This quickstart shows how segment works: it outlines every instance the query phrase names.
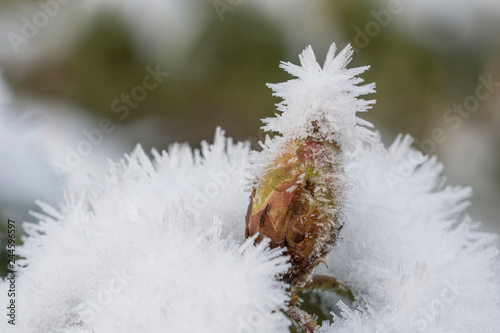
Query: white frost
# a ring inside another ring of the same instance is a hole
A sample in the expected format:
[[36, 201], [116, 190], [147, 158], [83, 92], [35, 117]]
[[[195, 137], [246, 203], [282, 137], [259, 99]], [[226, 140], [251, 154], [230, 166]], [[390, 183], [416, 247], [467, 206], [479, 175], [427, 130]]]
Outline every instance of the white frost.
[[277, 104], [277, 108], [281, 113], [272, 118], [265, 118], [263, 130], [279, 132], [286, 138], [303, 139], [310, 137], [321, 139], [326, 138], [330, 141], [336, 141], [342, 148], [353, 148], [358, 140], [370, 140], [373, 136], [373, 132], [366, 127], [373, 127], [370, 123], [356, 116], [356, 112], [366, 112], [374, 102], [373, 100], [367, 101], [357, 97], [374, 92], [375, 84], [358, 85], [364, 81], [357, 76], [367, 70], [369, 66], [346, 69], [352, 57], [353, 51], [350, 45], [344, 48], [340, 53], [336, 55], [336, 45], [332, 44], [328, 52], [323, 68], [317, 62], [313, 51], [310, 46], [305, 49], [300, 56], [301, 67], [290, 63], [282, 62], [280, 67], [297, 78], [281, 83], [267, 85], [275, 91], [273, 95], [283, 98], [282, 102]]
[[[203, 143], [201, 152], [193, 152], [185, 145], [175, 145], [168, 154], [157, 154], [153, 162], [139, 147], [122, 161], [111, 164], [107, 184], [97, 184], [78, 200], [69, 195], [61, 212], [41, 203], [44, 214], [35, 214], [41, 223], [25, 225], [29, 238], [17, 252], [26, 258], [19, 268], [17, 304], [18, 321], [14, 332], [239, 332], [277, 332], [286, 330], [289, 322], [282, 312], [287, 296], [284, 284], [275, 278], [288, 269], [287, 258], [278, 250], [268, 250], [265, 242], [255, 247], [252, 240], [243, 243], [244, 218], [249, 196], [241, 188], [245, 180], [245, 167], [249, 145], [230, 143], [219, 130], [213, 145]], [[14, 331], [3, 319], [0, 324], [0, 331]], [[1, 295], [6, 295], [8, 286], [5, 282], [0, 289]], [[6, 308], [6, 297], [2, 297], [2, 308]]]
[[483, 333], [500, 331], [500, 270], [496, 235], [478, 231], [478, 223], [474, 223], [469, 216], [463, 216], [471, 192], [470, 188], [443, 186], [444, 180], [441, 175], [442, 167], [434, 158], [426, 158], [411, 148], [412, 139], [408, 137], [399, 137], [387, 150], [379, 141], [359, 150], [359, 160], [352, 163], [348, 168], [348, 178], [354, 183], [349, 195], [350, 207], [346, 216], [346, 222], [336, 246], [327, 259], [331, 268], [326, 272], [336, 277], [351, 288], [362, 311], [353, 310], [341, 304], [343, 318], [336, 318], [333, 324], [325, 323], [319, 332], [323, 333], [364, 332], [428, 332]]

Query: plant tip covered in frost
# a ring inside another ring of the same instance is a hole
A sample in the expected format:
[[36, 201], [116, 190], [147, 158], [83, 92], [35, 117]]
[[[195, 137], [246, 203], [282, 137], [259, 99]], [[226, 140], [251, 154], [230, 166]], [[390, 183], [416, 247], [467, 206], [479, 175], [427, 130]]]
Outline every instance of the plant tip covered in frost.
[[304, 139], [309, 137], [321, 139], [326, 138], [344, 148], [353, 148], [359, 140], [370, 140], [373, 136], [373, 132], [368, 129], [372, 124], [356, 116], [357, 112], [366, 112], [374, 102], [374, 100], [367, 101], [357, 97], [374, 92], [375, 84], [360, 85], [364, 81], [357, 76], [367, 70], [369, 66], [346, 69], [352, 58], [353, 50], [349, 45], [336, 55], [336, 44], [331, 44], [322, 68], [319, 64], [310, 45], [299, 55], [301, 67], [288, 62], [282, 62], [280, 67], [297, 78], [281, 83], [267, 85], [274, 90], [274, 95], [284, 99], [277, 106], [278, 111], [283, 112], [275, 117], [264, 119], [264, 130], [278, 132], [288, 138]]
[[328, 52], [323, 68], [317, 63], [311, 47], [307, 47], [300, 56], [301, 66], [283, 62], [281, 67], [298, 78], [282, 83], [269, 85], [283, 101], [277, 105], [282, 114], [265, 120], [264, 130], [280, 132], [278, 136], [266, 141], [263, 151], [255, 157], [256, 168], [251, 200], [247, 217], [246, 237], [258, 234], [257, 242], [266, 237], [270, 239], [272, 247], [286, 248], [286, 252], [291, 258], [292, 266], [284, 279], [293, 286], [303, 285], [309, 281], [316, 265], [320, 263], [333, 246], [343, 224], [342, 215], [346, 186], [344, 174], [345, 153], [357, 141], [370, 139], [374, 133], [365, 127], [371, 125], [357, 117], [356, 112], [365, 112], [373, 101], [367, 101], [357, 98], [361, 95], [373, 92], [374, 84], [359, 86], [362, 81], [357, 75], [363, 73], [368, 67], [346, 69], [353, 52], [349, 45], [336, 56], [336, 47], [333, 43]]

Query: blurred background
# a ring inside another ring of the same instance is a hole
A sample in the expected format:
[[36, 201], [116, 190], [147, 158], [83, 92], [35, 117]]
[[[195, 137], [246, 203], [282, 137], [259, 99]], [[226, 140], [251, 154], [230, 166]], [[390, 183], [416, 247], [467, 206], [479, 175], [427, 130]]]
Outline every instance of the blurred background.
[[[0, 238], [1, 247], [5, 247], [5, 229], [7, 217], [18, 222], [37, 220], [27, 212], [38, 209], [34, 201], [38, 199], [57, 207], [67, 187], [78, 194], [92, 180], [104, 178], [107, 158], [118, 159], [139, 143], [148, 151], [153, 147], [164, 150], [172, 142], [188, 142], [196, 148], [202, 140], [212, 140], [217, 125], [237, 140], [250, 140], [255, 149], [259, 149], [258, 141], [263, 138], [260, 119], [274, 114], [277, 101], [265, 84], [290, 79], [278, 66], [281, 60], [298, 63], [298, 54], [311, 43], [321, 63], [332, 41], [341, 47], [351, 43], [356, 52], [352, 66], [371, 65], [363, 79], [377, 84], [376, 105], [365, 117], [382, 133], [385, 144], [390, 144], [399, 133], [410, 133], [427, 153], [435, 154], [445, 166], [445, 175], [453, 185], [471, 185], [475, 189], [470, 215], [484, 222], [483, 230], [500, 232], [500, 2], [496, 0], [379, 0], [219, 0], [43, 0], [0, 0], [0, 69], [2, 80], [0, 87]], [[0, 275], [5, 274], [6, 253], [1, 252]]]

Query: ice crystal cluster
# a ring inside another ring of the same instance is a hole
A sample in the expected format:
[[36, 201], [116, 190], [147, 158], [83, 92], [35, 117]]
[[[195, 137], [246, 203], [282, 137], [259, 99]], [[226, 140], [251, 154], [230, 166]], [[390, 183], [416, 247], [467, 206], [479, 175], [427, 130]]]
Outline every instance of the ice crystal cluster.
[[[448, 186], [441, 174], [443, 168], [434, 157], [426, 157], [412, 148], [410, 136], [401, 136], [388, 148], [384, 147], [378, 134], [367, 129], [369, 124], [357, 118], [356, 112], [366, 111], [371, 103], [358, 98], [373, 91], [373, 85], [363, 85], [357, 76], [367, 68], [345, 69], [353, 54], [349, 46], [336, 56], [332, 45], [322, 69], [318, 64], [310, 47], [301, 55], [301, 66], [283, 65], [296, 79], [271, 87], [284, 101], [277, 106], [281, 114], [265, 121], [265, 129], [278, 132], [276, 138], [266, 140], [262, 152], [251, 154], [248, 143], [234, 143], [218, 130], [213, 144], [202, 143], [201, 152], [179, 144], [162, 153], [153, 150], [151, 158], [139, 148], [119, 162], [111, 162], [106, 184], [97, 183], [79, 198], [69, 195], [59, 210], [40, 203], [43, 213], [35, 213], [39, 223], [25, 225], [28, 236], [19, 252], [25, 259], [18, 266], [18, 323], [14, 327], [1, 320], [1, 332], [229, 332], [288, 332], [290, 321], [285, 315], [289, 297], [286, 277], [294, 263], [287, 245], [273, 246], [273, 234], [266, 238], [256, 233], [244, 241], [245, 217], [250, 200], [263, 182], [268, 186], [262, 199], [281, 198], [298, 190], [279, 187], [296, 168], [310, 167], [309, 180], [325, 192], [323, 207], [330, 207], [337, 220], [322, 222], [319, 234], [332, 232], [327, 223], [343, 225], [333, 246], [316, 258], [325, 255], [330, 268], [319, 268], [315, 271], [335, 277], [352, 291], [354, 304], [337, 303], [341, 313], [317, 327], [316, 333], [361, 332], [460, 332], [495, 333], [500, 331], [500, 264], [495, 235], [479, 231], [478, 224], [465, 214], [471, 189]], [[265, 207], [262, 223], [278, 215]], [[311, 213], [313, 206], [300, 206], [293, 212]], [[291, 153], [301, 161], [286, 168]], [[292, 223], [288, 225], [298, 236], [302, 230]], [[0, 293], [6, 294], [7, 283], [2, 282]], [[279, 214], [289, 212], [279, 203]], [[244, 191], [250, 181], [253, 192]], [[316, 195], [305, 188], [303, 194]], [[308, 149], [300, 152], [301, 144]]]
[[[45, 332], [235, 332], [241, 328], [261, 332], [286, 331], [288, 320], [280, 310], [286, 306], [285, 284], [275, 279], [275, 275], [282, 273], [288, 268], [287, 260], [279, 249], [269, 250], [266, 243], [254, 247], [252, 240], [241, 242], [248, 194], [244, 192], [245, 170], [248, 166], [249, 144], [234, 144], [218, 130], [213, 146], [203, 143], [201, 151], [193, 151], [185, 145], [175, 145], [166, 153], [153, 152], [154, 162], [139, 147], [122, 161], [111, 163], [106, 183], [90, 188], [80, 199], [69, 196], [60, 212], [41, 203], [45, 214], [35, 214], [41, 222], [25, 226], [29, 237], [18, 253], [27, 258], [20, 265], [18, 280], [17, 312], [19, 319], [14, 328], [2, 321], [1, 331]], [[0, 292], [7, 295], [6, 283]]]
[[354, 147], [359, 140], [366, 140], [373, 136], [373, 132], [366, 128], [373, 125], [355, 115], [359, 112], [366, 112], [375, 101], [367, 101], [357, 97], [374, 92], [375, 84], [358, 85], [364, 81], [356, 76], [367, 70], [369, 66], [346, 69], [354, 51], [348, 46], [335, 56], [336, 48], [334, 43], [329, 49], [323, 68], [319, 65], [310, 46], [306, 48], [300, 56], [301, 66], [283, 62], [280, 67], [298, 78], [277, 84], [268, 84], [274, 91], [274, 95], [283, 98], [282, 102], [277, 105], [277, 109], [283, 113], [263, 120], [265, 124], [263, 130], [280, 132], [286, 138], [304, 139], [310, 137], [318, 139], [326, 138], [330, 141], [336, 142], [343, 147]]
[[411, 147], [412, 139], [408, 136], [400, 136], [387, 150], [378, 140], [367, 146], [361, 147], [358, 151], [359, 158], [348, 168], [348, 178], [354, 183], [350, 192], [350, 201], [352, 205], [346, 214], [346, 222], [339, 240], [327, 259], [331, 268], [322, 273], [332, 274], [348, 285], [355, 296], [357, 309], [352, 309], [341, 303], [342, 317], [334, 319], [333, 324], [324, 324], [319, 333], [337, 332], [497, 332], [500, 328], [500, 269], [497, 247], [497, 235], [478, 231], [479, 224], [463, 213], [468, 204], [467, 200], [471, 194], [471, 188], [445, 186], [441, 174], [443, 167], [436, 160], [422, 155]]

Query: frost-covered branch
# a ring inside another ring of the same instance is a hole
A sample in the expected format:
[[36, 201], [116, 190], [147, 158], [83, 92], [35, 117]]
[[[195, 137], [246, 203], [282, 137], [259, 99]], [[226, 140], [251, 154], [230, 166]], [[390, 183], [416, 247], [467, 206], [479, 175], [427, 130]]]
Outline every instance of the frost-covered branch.
[[312, 318], [310, 314], [294, 306], [289, 308], [286, 312], [287, 316], [292, 320], [296, 329], [299, 330], [299, 333], [312, 333], [316, 330], [317, 325], [316, 321]]

